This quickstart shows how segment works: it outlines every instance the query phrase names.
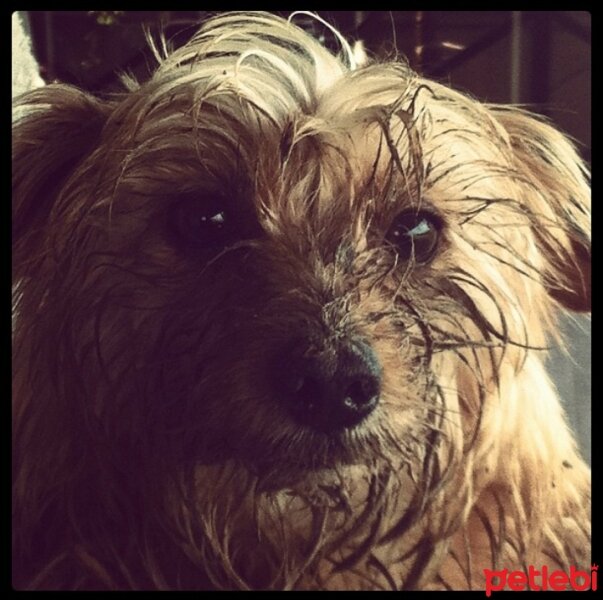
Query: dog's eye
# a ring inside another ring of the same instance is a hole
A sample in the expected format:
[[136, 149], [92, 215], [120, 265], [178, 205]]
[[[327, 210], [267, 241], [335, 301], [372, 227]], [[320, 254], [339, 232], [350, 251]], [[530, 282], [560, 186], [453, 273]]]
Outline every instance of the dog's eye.
[[432, 259], [438, 246], [441, 228], [440, 218], [429, 212], [422, 210], [418, 212], [411, 211], [403, 212], [396, 216], [385, 238], [395, 246], [400, 257], [404, 260], [412, 259], [419, 264], [425, 264]]
[[224, 203], [219, 197], [196, 196], [178, 199], [173, 206], [171, 214], [171, 227], [179, 243], [198, 249], [218, 249], [228, 244], [235, 237]]

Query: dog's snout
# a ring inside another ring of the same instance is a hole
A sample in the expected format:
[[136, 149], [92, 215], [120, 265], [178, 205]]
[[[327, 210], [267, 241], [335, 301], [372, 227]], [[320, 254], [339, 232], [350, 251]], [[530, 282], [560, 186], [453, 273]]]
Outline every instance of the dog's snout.
[[327, 349], [317, 352], [311, 350], [310, 344], [298, 341], [292, 344], [279, 357], [274, 367], [274, 378], [277, 394], [295, 420], [299, 423], [324, 432], [330, 432], [357, 425], [374, 410], [378, 403], [381, 389], [381, 366], [373, 349], [365, 341], [355, 340], [339, 344], [337, 348]]

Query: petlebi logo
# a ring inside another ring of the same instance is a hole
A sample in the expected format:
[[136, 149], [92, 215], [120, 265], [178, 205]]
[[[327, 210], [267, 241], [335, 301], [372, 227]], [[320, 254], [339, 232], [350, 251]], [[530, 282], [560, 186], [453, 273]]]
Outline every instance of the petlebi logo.
[[492, 592], [505, 590], [520, 591], [562, 591], [571, 590], [578, 591], [597, 590], [597, 575], [598, 565], [592, 565], [589, 571], [578, 570], [575, 566], [570, 566], [569, 573], [559, 570], [549, 571], [548, 566], [543, 566], [538, 571], [534, 566], [530, 565], [527, 572], [523, 571], [495, 570], [484, 569], [486, 581], [485, 592], [489, 598]]

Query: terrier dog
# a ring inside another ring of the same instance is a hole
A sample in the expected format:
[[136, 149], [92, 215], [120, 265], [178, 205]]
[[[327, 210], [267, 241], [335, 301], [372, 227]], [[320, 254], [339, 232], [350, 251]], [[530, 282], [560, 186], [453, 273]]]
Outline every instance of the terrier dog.
[[547, 122], [520, 109], [484, 104], [416, 74], [402, 61], [356, 65], [347, 44], [338, 58], [292, 22], [264, 13], [227, 13], [209, 20], [187, 45], [164, 57], [152, 78], [119, 96], [101, 100], [67, 85], [53, 84], [20, 97], [13, 135], [13, 380], [14, 386], [13, 585], [32, 589], [485, 589], [484, 569], [590, 568], [590, 471], [580, 457], [542, 360], [560, 308], [590, 309], [589, 176], [571, 143]]

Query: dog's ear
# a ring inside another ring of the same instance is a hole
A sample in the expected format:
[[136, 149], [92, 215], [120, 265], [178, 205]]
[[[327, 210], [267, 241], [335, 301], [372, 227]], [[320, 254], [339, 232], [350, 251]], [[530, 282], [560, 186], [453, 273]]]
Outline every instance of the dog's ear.
[[532, 222], [532, 229], [545, 260], [544, 282], [551, 296], [568, 309], [578, 311], [589, 311], [591, 302], [590, 186], [588, 170], [568, 138], [539, 117], [513, 107], [496, 107], [494, 111], [496, 119], [503, 125], [509, 136], [516, 170], [529, 189], [524, 207]]
[[13, 105], [12, 164], [12, 226], [13, 248], [13, 276], [19, 279], [27, 270], [24, 265], [33, 263], [41, 248], [45, 225], [61, 187], [77, 166], [96, 146], [108, 114], [106, 105], [88, 94], [68, 85], [53, 84], [27, 93], [17, 98]]

